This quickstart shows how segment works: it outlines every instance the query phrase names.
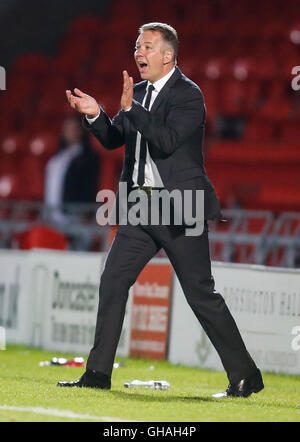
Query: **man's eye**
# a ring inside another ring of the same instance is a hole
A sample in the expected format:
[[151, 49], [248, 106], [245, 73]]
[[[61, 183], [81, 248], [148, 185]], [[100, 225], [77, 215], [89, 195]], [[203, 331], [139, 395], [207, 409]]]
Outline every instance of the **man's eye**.
[[[153, 48], [152, 47], [147, 45], [145, 46], [144, 47], [145, 50], [149, 50]], [[135, 51], [139, 50], [141, 47], [139, 46], [135, 46]]]

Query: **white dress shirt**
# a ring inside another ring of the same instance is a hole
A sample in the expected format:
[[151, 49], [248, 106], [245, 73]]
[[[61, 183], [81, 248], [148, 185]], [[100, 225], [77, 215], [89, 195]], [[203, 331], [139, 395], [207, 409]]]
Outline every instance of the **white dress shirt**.
[[[146, 147], [145, 177], [144, 186], [159, 187], [164, 187], [162, 180], [158, 171], [155, 163], [150, 156], [147, 142]], [[175, 70], [175, 66], [170, 72], [163, 77], [157, 81], [153, 83], [154, 90], [152, 92], [151, 99], [149, 107], [149, 111], [150, 110], [156, 98], [161, 90], [172, 75]], [[135, 161], [132, 178], [133, 182], [133, 187], [137, 187], [138, 167], [139, 163], [140, 149], [141, 133], [137, 132], [136, 146], [135, 153]], [[89, 124], [92, 124], [99, 116], [101, 111], [100, 109], [99, 115], [94, 118], [90, 119], [86, 117]], [[146, 89], [146, 93], [142, 103], [143, 107], [144, 106], [148, 89], [150, 84], [149, 80]], [[131, 108], [126, 111], [128, 112]]]

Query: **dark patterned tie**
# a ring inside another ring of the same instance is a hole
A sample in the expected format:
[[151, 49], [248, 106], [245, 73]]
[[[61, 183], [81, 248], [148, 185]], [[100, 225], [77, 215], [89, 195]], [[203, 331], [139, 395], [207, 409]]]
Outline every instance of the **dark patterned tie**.
[[[140, 155], [139, 159], [138, 176], [137, 182], [139, 186], [143, 186], [144, 184], [145, 171], [146, 155], [146, 140], [141, 134], [140, 147]], [[147, 94], [144, 106], [147, 110], [149, 107], [151, 99], [152, 92], [155, 88], [154, 89], [153, 85], [149, 85]]]

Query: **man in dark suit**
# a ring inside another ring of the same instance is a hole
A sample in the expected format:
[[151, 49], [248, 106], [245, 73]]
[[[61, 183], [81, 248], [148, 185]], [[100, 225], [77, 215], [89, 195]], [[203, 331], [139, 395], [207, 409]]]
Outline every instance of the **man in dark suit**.
[[92, 147], [87, 132], [83, 130], [80, 118], [73, 116], [69, 116], [64, 120], [61, 134], [59, 138], [58, 152], [50, 159], [46, 166], [45, 177], [45, 203], [49, 209], [49, 216], [52, 221], [61, 224], [66, 224], [72, 222], [72, 216], [68, 211], [67, 203], [86, 203], [95, 202], [97, 192], [99, 177], [99, 155]]
[[[176, 65], [178, 44], [177, 33], [171, 26], [160, 23], [149, 23], [140, 28], [135, 51], [135, 60], [143, 81], [135, 85], [127, 72], [123, 70], [123, 89], [120, 112], [111, 120], [94, 99], [78, 89], [66, 92], [71, 106], [85, 115], [84, 123], [107, 149], [114, 149], [126, 144], [124, 166], [120, 181], [127, 183], [129, 189], [145, 191], [150, 203], [154, 189], [165, 189], [170, 192], [177, 188], [182, 194], [186, 189], [194, 192], [193, 201], [197, 190], [204, 190], [204, 226], [202, 234], [197, 236], [186, 235], [186, 224], [178, 225], [174, 223], [154, 225], [149, 224], [121, 225], [109, 253], [100, 283], [100, 297], [94, 345], [87, 360], [87, 370], [79, 380], [74, 382], [59, 382], [58, 386], [109, 388], [114, 359], [121, 331], [129, 289], [147, 262], [163, 247], [166, 252], [182, 286], [187, 301], [218, 352], [230, 382], [226, 392], [217, 396], [247, 396], [262, 389], [263, 385], [261, 374], [246, 349], [236, 325], [221, 295], [214, 290], [214, 280], [212, 276], [209, 252], [207, 219], [221, 218], [221, 212], [215, 192], [206, 174], [203, 162], [202, 148], [205, 120], [205, 107], [202, 93], [198, 86], [185, 76]], [[173, 206], [173, 217], [178, 208]]]

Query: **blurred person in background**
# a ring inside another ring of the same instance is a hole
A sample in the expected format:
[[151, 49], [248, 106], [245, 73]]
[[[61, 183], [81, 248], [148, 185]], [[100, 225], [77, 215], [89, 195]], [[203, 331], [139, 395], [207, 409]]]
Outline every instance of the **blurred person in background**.
[[230, 382], [226, 391], [218, 394], [214, 397], [232, 396], [247, 397], [264, 389], [261, 373], [247, 350], [234, 320], [221, 294], [215, 290], [210, 261], [207, 219], [223, 219], [217, 197], [204, 168], [202, 150], [206, 113], [203, 96], [199, 87], [182, 73], [177, 66], [178, 37], [175, 29], [164, 23], [149, 23], [140, 28], [134, 56], [142, 81], [134, 85], [127, 72], [123, 70], [123, 87], [120, 112], [111, 120], [95, 99], [76, 88], [73, 95], [70, 90], [65, 91], [71, 107], [84, 115], [83, 123], [107, 149], [115, 149], [125, 144], [125, 156], [123, 170], [120, 181], [128, 184], [129, 188], [144, 192], [151, 203], [152, 189], [163, 188], [170, 192], [175, 188], [181, 192], [204, 190], [204, 230], [197, 236], [187, 236], [184, 224], [124, 224], [120, 226], [108, 255], [100, 284], [100, 295], [94, 345], [90, 352], [85, 372], [78, 381], [58, 382], [59, 387], [89, 387], [107, 389], [111, 388], [111, 375], [116, 351], [122, 327], [129, 288], [133, 285], [142, 269], [161, 248], [165, 250], [181, 284], [188, 303], [218, 352]]
[[99, 156], [93, 149], [90, 143], [88, 134], [83, 130], [80, 119], [76, 116], [69, 116], [64, 120], [57, 153], [47, 162], [45, 173], [45, 202], [50, 220], [55, 223], [62, 224], [70, 222], [70, 218], [64, 205], [70, 203], [95, 203], [98, 189], [99, 175]]

